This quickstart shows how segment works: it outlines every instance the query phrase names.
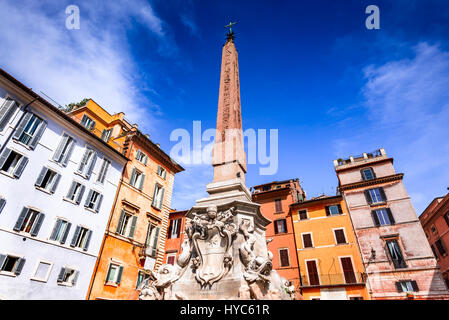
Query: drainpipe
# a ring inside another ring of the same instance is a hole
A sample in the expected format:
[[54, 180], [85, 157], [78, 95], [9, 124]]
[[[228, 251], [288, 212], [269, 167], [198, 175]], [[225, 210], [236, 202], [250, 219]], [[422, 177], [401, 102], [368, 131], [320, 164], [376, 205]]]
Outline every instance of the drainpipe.
[[2, 153], [5, 147], [9, 142], [16, 130], [18, 125], [20, 124], [23, 119], [25, 115], [29, 105], [30, 105], [37, 100], [39, 99], [37, 98], [35, 98], [23, 107], [23, 112], [19, 120], [14, 128], [8, 136], [5, 142], [0, 148], [0, 154]]

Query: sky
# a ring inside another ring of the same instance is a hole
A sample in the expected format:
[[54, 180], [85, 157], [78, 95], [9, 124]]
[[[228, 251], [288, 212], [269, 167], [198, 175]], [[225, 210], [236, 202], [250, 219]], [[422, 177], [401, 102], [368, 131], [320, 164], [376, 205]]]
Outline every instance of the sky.
[[[37, 1], [0, 0], [0, 44], [0, 66], [35, 91], [44, 93], [63, 106], [90, 97], [112, 113], [121, 111], [168, 154], [179, 141], [170, 141], [170, 134], [176, 129], [193, 130], [193, 121], [201, 121], [202, 130], [215, 127], [217, 107], [222, 46], [225, 42], [225, 26], [230, 20], [238, 22], [234, 27], [239, 58], [243, 129], [278, 129], [278, 169], [274, 175], [260, 175], [259, 170], [264, 164], [249, 164], [246, 180], [248, 186], [298, 177], [309, 198], [323, 194], [334, 195], [338, 184], [332, 160], [385, 148], [387, 155], [393, 157], [396, 171], [404, 173], [404, 182], [418, 216], [434, 198], [447, 193], [449, 174], [449, 2], [436, 0], [354, 1], [349, 0], [285, 1], [250, 0], [242, 1], [141, 0]], [[171, 207], [179, 210], [188, 209], [200, 198], [207, 196], [206, 184], [211, 182], [213, 173], [211, 165], [181, 163], [186, 170], [176, 175]], [[380, 8], [380, 29], [367, 30], [365, 7], [375, 4]], [[80, 28], [72, 31], [66, 28], [68, 5], [78, 5], [80, 13]]]

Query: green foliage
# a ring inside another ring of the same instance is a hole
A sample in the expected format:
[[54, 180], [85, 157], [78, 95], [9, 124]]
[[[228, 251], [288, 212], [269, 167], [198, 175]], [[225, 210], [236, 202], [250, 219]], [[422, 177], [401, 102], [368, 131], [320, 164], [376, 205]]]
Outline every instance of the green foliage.
[[85, 105], [88, 101], [90, 99], [86, 98], [77, 103], [71, 103], [66, 105], [65, 108], [63, 108], [61, 109], [65, 112], [71, 112], [74, 108], [76, 106], [81, 107]]

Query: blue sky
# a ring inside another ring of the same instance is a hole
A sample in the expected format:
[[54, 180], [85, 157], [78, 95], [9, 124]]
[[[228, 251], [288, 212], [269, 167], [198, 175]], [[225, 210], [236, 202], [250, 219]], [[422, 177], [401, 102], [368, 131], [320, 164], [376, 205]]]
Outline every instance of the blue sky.
[[[404, 182], [418, 215], [434, 197], [445, 194], [449, 185], [449, 125], [449, 3], [445, 1], [321, 1], [143, 1], [12, 1], [0, 0], [0, 12], [9, 12], [2, 18], [0, 32], [0, 66], [37, 91], [42, 91], [63, 105], [88, 97], [93, 98], [111, 112], [122, 111], [168, 153], [175, 142], [169, 141], [170, 133], [178, 127], [192, 131], [193, 120], [201, 120], [203, 129], [215, 127], [218, 93], [221, 50], [225, 40], [225, 26], [231, 19], [239, 23], [234, 27], [239, 58], [243, 123], [244, 129], [279, 129], [279, 169], [274, 176], [260, 176], [257, 164], [248, 166], [247, 182], [249, 186], [271, 181], [299, 177], [309, 197], [334, 193], [338, 183], [331, 160], [384, 147], [388, 155], [393, 157], [396, 170], [405, 173]], [[212, 167], [205, 165], [184, 165], [186, 171], [176, 176], [172, 207], [179, 209], [189, 208], [197, 199], [206, 195], [205, 185], [212, 180]], [[365, 25], [365, 9], [370, 3], [380, 7], [380, 30], [366, 30]], [[80, 7], [81, 30], [67, 30], [65, 9], [70, 3]]]

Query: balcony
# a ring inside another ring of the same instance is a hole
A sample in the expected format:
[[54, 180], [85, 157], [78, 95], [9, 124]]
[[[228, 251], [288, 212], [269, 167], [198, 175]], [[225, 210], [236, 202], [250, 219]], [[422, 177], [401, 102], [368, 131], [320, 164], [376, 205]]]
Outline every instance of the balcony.
[[341, 159], [341, 158], [333, 161], [334, 163], [334, 167], [349, 166], [359, 163], [370, 162], [374, 160], [387, 157], [385, 150], [382, 148], [372, 152], [360, 154], [360, 155], [351, 156], [347, 159]]
[[366, 280], [366, 274], [358, 272], [357, 273], [337, 274], [322, 274], [311, 276], [301, 276], [301, 284], [302, 282], [301, 288], [313, 287], [332, 286], [360, 285], [365, 284]]

